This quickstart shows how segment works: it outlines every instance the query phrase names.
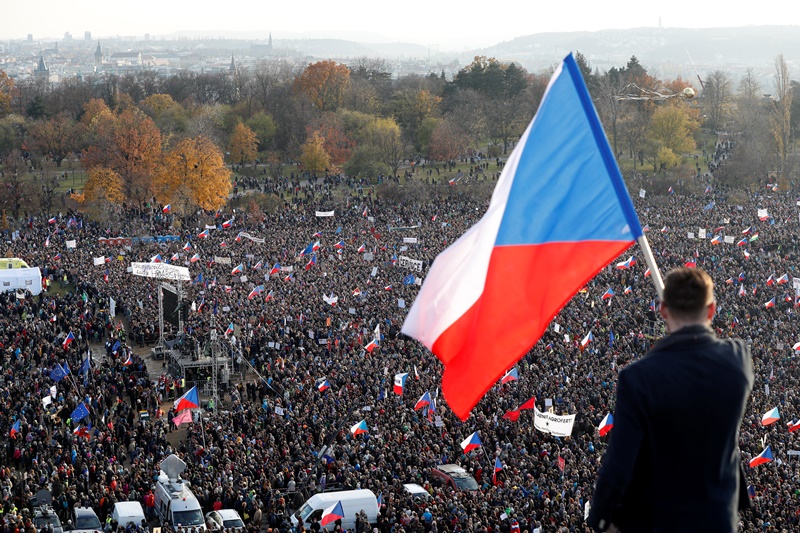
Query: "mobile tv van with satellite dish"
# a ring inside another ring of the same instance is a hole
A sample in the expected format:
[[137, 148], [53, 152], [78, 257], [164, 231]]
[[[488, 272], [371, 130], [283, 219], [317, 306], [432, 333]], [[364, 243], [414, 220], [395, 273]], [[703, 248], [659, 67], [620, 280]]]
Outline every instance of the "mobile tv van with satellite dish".
[[29, 506], [33, 508], [34, 516], [33, 514], [34, 524], [37, 531], [41, 531], [50, 530], [54, 533], [63, 533], [63, 527], [58, 516], [52, 507], [52, 494], [47, 490], [42, 488], [34, 497], [29, 499]]
[[195, 528], [199, 533], [206, 532], [206, 527], [203, 512], [198, 500], [189, 488], [190, 482], [180, 479], [180, 475], [186, 468], [186, 464], [173, 453], [160, 463], [160, 472], [154, 488], [155, 504], [155, 510], [162, 524], [169, 524], [174, 529], [180, 527], [187, 529]]
[[0, 291], [28, 291], [31, 295], [35, 296], [40, 294], [42, 290], [42, 276], [39, 267], [30, 267], [24, 260], [17, 258], [0, 258]]

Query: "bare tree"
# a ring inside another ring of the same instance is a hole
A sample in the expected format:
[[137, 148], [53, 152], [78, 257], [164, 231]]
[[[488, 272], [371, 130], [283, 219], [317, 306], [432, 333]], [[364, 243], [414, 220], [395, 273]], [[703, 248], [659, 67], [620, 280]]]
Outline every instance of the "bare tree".
[[244, 111], [245, 117], [250, 118], [255, 112], [255, 95], [253, 89], [253, 77], [249, 68], [245, 66], [237, 67], [233, 75], [233, 82], [235, 98], [237, 103], [242, 105]]
[[452, 104], [451, 109], [447, 112], [447, 117], [458, 129], [466, 134], [470, 141], [471, 145], [477, 148], [481, 140], [487, 135], [488, 129], [484, 115], [480, 95], [473, 89], [459, 89], [451, 99]]
[[27, 172], [28, 168], [19, 150], [13, 149], [4, 161], [4, 168], [0, 176], [0, 208], [11, 211], [13, 218], [17, 219], [23, 206], [24, 201], [31, 196], [31, 187], [29, 181], [24, 180], [23, 174]]
[[295, 74], [291, 65], [283, 61], [270, 61], [262, 60], [255, 64], [252, 75], [252, 91], [255, 102], [259, 105], [262, 110], [269, 112], [274, 112], [275, 104], [273, 93], [280, 87], [288, 85], [293, 81]]
[[378, 93], [374, 86], [370, 81], [359, 78], [355, 78], [350, 81], [345, 94], [345, 106], [349, 109], [360, 112], [370, 114], [374, 114], [378, 112], [380, 105]]
[[650, 116], [642, 106], [634, 105], [629, 105], [622, 109], [619, 120], [620, 128], [620, 141], [624, 144], [624, 148], [628, 150], [628, 156], [633, 160], [634, 172], [636, 172], [637, 164], [644, 165], [644, 153], [647, 137]]
[[615, 157], [619, 157], [619, 142], [620, 138], [619, 129], [623, 103], [618, 98], [625, 84], [619, 76], [613, 76], [606, 72], [598, 81], [598, 93], [596, 102], [600, 116], [606, 131], [610, 135]]
[[504, 154], [508, 152], [510, 141], [520, 136], [535, 112], [525, 107], [523, 103], [525, 99], [523, 93], [512, 98], [490, 99], [486, 100], [486, 110], [487, 124], [489, 128], [489, 133], [494, 144], [502, 144]]
[[752, 68], [747, 68], [744, 75], [740, 81], [738, 88], [737, 97], [740, 103], [743, 99], [746, 101], [754, 101], [760, 99], [762, 96], [762, 89], [760, 83], [754, 75]]
[[733, 120], [737, 131], [740, 135], [736, 150], [732, 152], [730, 160], [714, 174], [722, 182], [732, 186], [753, 185], [757, 178], [765, 176], [770, 167], [774, 152], [774, 148], [770, 120], [771, 103], [764, 97], [762, 89], [752, 70], [748, 69], [739, 84], [735, 100], [735, 109]]
[[789, 146], [791, 139], [791, 110], [792, 96], [790, 76], [788, 66], [782, 54], [775, 58], [775, 74], [774, 85], [775, 91], [771, 119], [773, 135], [777, 145], [777, 153], [779, 160], [779, 172], [784, 172], [789, 151]]
[[704, 93], [706, 105], [707, 122], [709, 127], [715, 130], [722, 128], [729, 117], [732, 101], [732, 82], [729, 74], [725, 71], [717, 70], [710, 74], [706, 80], [703, 93]]

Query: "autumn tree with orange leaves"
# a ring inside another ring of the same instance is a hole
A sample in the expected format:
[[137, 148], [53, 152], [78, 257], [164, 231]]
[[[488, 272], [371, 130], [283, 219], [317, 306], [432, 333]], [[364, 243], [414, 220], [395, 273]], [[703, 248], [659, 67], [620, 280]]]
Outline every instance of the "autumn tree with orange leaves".
[[228, 149], [232, 160], [243, 166], [247, 162], [254, 161], [257, 154], [258, 138], [251, 128], [240, 122], [235, 127], [230, 139]]
[[79, 127], [77, 123], [65, 113], [60, 113], [52, 118], [36, 122], [30, 131], [33, 148], [50, 158], [60, 167], [63, 160], [71, 153], [78, 148], [82, 125]]
[[153, 121], [138, 109], [132, 108], [124, 111], [117, 115], [102, 109], [91, 122], [90, 127], [91, 140], [89, 148], [84, 151], [83, 163], [87, 168], [102, 167], [116, 172], [122, 180], [124, 197], [141, 207], [150, 197], [153, 191], [153, 182], [161, 157], [161, 132]]
[[182, 140], [171, 149], [164, 154], [163, 161], [154, 181], [155, 194], [159, 202], [172, 205], [175, 212], [184, 216], [190, 214], [198, 207], [205, 210], [215, 210], [225, 205], [232, 188], [230, 177], [231, 173], [225, 164], [222, 152], [209, 138], [201, 136]]
[[469, 139], [454, 123], [449, 120], [443, 120], [437, 124], [437, 126], [431, 135], [429, 151], [429, 155], [432, 159], [442, 161], [447, 161], [456, 159], [465, 152], [469, 144]]
[[316, 132], [323, 140], [324, 148], [330, 159], [331, 169], [337, 169], [343, 166], [351, 156], [352, 152], [356, 145], [353, 139], [345, 133], [345, 126], [342, 117], [336, 113], [326, 113], [321, 116], [316, 124], [312, 124], [307, 127], [307, 134], [310, 139]]
[[120, 176], [112, 170], [102, 167], [94, 167], [87, 172], [87, 180], [84, 187], [83, 196], [83, 200], [90, 203], [95, 202], [99, 203], [108, 202], [116, 205], [120, 205], [124, 202], [125, 198], [123, 190], [124, 185]]
[[318, 132], [314, 132], [307, 140], [302, 147], [302, 152], [300, 159], [301, 164], [304, 169], [314, 173], [329, 169], [330, 165], [330, 157], [324, 146], [324, 140]]
[[326, 60], [311, 64], [294, 80], [294, 90], [307, 96], [315, 107], [322, 112], [333, 111], [342, 105], [349, 82], [350, 72], [347, 66], [331, 60]]
[[94, 98], [87, 101], [83, 106], [83, 113], [79, 120], [87, 126], [91, 126], [97, 117], [104, 114], [109, 115], [112, 113], [107, 104], [101, 99]]
[[81, 210], [92, 219], [105, 223], [112, 220], [119, 215], [119, 208], [123, 205], [125, 198], [123, 191], [123, 183], [121, 177], [114, 171], [104, 167], [96, 166], [88, 170], [87, 179], [82, 193], [72, 193], [71, 198], [81, 205]]
[[14, 80], [8, 76], [6, 72], [0, 69], [0, 119], [10, 113], [14, 86]]

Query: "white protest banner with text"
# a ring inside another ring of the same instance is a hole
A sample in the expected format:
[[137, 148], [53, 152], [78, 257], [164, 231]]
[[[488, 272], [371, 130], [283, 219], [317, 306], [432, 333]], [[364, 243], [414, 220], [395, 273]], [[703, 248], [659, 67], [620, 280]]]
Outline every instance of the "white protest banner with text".
[[540, 411], [535, 407], [535, 412], [534, 427], [538, 430], [559, 437], [566, 437], [571, 435], [576, 415], [572, 415], [562, 416]]
[[405, 268], [410, 270], [414, 270], [420, 272], [423, 268], [423, 261], [419, 260], [415, 260], [411, 258], [404, 256], [398, 256], [398, 264], [401, 268]]

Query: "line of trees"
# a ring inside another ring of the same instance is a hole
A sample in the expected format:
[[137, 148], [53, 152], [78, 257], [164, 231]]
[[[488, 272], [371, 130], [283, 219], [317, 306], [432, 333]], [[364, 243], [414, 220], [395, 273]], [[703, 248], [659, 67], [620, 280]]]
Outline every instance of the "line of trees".
[[779, 55], [774, 60], [774, 69], [771, 84], [763, 87], [752, 70], [748, 68], [735, 87], [731, 75], [723, 70], [717, 70], [710, 73], [704, 83], [702, 112], [705, 123], [710, 129], [731, 134], [737, 142], [737, 148], [733, 153], [732, 160], [721, 169], [719, 176], [732, 184], [748, 184], [760, 179], [767, 181], [785, 180], [790, 182], [795, 179], [798, 169], [798, 162], [792, 156], [793, 149], [800, 127], [800, 83], [791, 80], [788, 66], [783, 56]]
[[[443, 74], [411, 75], [393, 79], [384, 61], [362, 58], [347, 66], [331, 61], [319, 61], [298, 69], [285, 63], [264, 61], [232, 73], [209, 74], [184, 72], [165, 78], [148, 71], [125, 75], [68, 79], [54, 86], [33, 78], [16, 83], [0, 70], [0, 156], [5, 158], [15, 150], [60, 166], [66, 158], [77, 156], [91, 173], [84, 199], [141, 205], [153, 197], [187, 211], [198, 208], [215, 208], [226, 197], [230, 180], [224, 162], [245, 167], [258, 159], [279, 169], [278, 163], [295, 161], [312, 174], [345, 172], [351, 176], [397, 175], [405, 160], [417, 155], [440, 161], [456, 160], [470, 150], [480, 150], [492, 157], [506, 154], [534, 114], [553, 70], [530, 74], [517, 65], [480, 55], [448, 81]], [[617, 156], [637, 168], [667, 169], [680, 164], [682, 157], [696, 149], [694, 135], [701, 126], [740, 132], [750, 145], [747, 171], [762, 174], [768, 169], [790, 170], [792, 144], [800, 115], [785, 60], [777, 58], [774, 97], [766, 99], [751, 73], [743, 79], [735, 96], [730, 76], [721, 70], [709, 74], [701, 99], [659, 98], [651, 95], [674, 95], [691, 85], [683, 80], [658, 80], [633, 56], [626, 65], [595, 73], [581, 52], [575, 55]], [[205, 185], [215, 183], [219, 190], [211, 192]], [[204, 180], [204, 188], [194, 185], [196, 178]]]

